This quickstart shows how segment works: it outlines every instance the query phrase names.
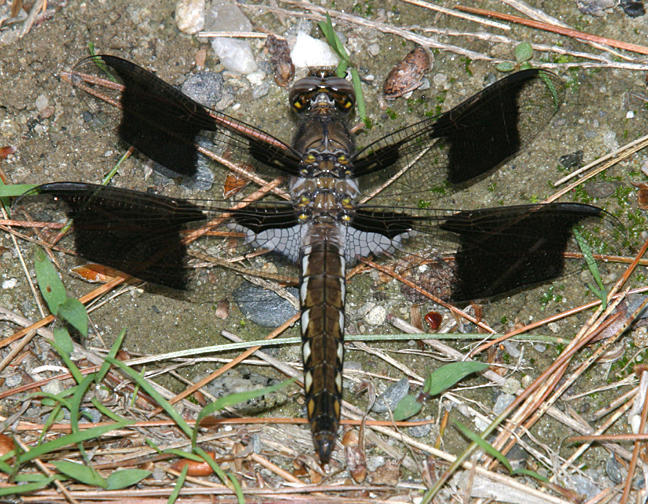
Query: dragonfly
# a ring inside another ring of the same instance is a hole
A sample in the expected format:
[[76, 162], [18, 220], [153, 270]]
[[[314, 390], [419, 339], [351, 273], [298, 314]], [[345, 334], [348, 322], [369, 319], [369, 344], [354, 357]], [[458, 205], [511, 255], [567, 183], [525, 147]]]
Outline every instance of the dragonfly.
[[497, 81], [443, 114], [417, 121], [358, 148], [350, 127], [356, 96], [349, 81], [321, 70], [297, 81], [287, 97], [297, 124], [290, 143], [222, 112], [203, 106], [140, 66], [114, 55], [97, 55], [81, 61], [66, 76], [75, 86], [111, 106], [118, 138], [158, 164], [183, 177], [194, 177], [201, 157], [207, 155], [222, 166], [265, 186], [266, 198], [250, 202], [250, 188], [227, 200], [199, 200], [178, 198], [79, 181], [52, 182], [38, 186], [20, 198], [19, 206], [34, 215], [53, 206], [74, 223], [66, 245], [87, 260], [107, 265], [144, 280], [176, 289], [189, 289], [187, 230], [206, 224], [240, 234], [249, 247], [269, 250], [298, 265], [305, 404], [315, 450], [322, 464], [330, 462], [340, 424], [343, 385], [346, 273], [357, 260], [371, 256], [416, 256], [428, 261], [442, 243], [451, 243], [452, 257], [437, 261], [440, 297], [453, 301], [483, 299], [521, 289], [559, 277], [565, 269], [564, 252], [573, 249], [572, 228], [579, 224], [596, 233], [608, 214], [599, 207], [574, 203], [533, 204], [464, 210], [434, 208], [432, 187], [442, 183], [461, 189], [488, 175], [529, 144], [552, 119], [564, 100], [565, 86], [557, 75], [540, 69], [521, 70]]

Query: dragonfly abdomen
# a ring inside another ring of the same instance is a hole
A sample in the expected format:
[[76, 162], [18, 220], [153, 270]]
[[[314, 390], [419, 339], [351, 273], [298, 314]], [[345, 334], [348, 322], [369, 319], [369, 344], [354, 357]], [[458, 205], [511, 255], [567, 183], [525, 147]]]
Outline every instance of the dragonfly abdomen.
[[345, 260], [338, 244], [330, 240], [323, 241], [304, 247], [300, 261], [301, 271], [301, 283], [300, 298], [302, 314], [301, 326], [302, 330], [302, 353], [304, 368], [304, 387], [308, 417], [311, 427], [314, 445], [322, 463], [327, 463], [334, 448], [337, 431], [339, 425], [342, 395], [342, 377], [344, 341]]

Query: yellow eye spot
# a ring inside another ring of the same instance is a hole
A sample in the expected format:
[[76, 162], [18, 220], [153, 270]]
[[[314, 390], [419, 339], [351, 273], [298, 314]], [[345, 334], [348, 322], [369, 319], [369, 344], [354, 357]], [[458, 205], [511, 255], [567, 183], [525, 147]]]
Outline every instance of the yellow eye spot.
[[308, 215], [305, 213], [300, 213], [298, 216], [298, 220], [302, 221], [306, 221], [308, 219]]
[[305, 160], [307, 163], [311, 163], [315, 162], [315, 156], [312, 154], [308, 154], [305, 159]]
[[351, 221], [351, 217], [349, 215], [345, 214], [342, 216], [342, 220], [345, 222], [349, 222]]
[[296, 101], [293, 103], [293, 107], [298, 110], [302, 109], [303, 106], [301, 102], [300, 101]]
[[337, 159], [337, 161], [341, 164], [345, 164], [349, 161], [348, 160], [345, 155], [340, 155]]
[[352, 107], [353, 103], [349, 100], [347, 100], [343, 105], [345, 109], [348, 109]]

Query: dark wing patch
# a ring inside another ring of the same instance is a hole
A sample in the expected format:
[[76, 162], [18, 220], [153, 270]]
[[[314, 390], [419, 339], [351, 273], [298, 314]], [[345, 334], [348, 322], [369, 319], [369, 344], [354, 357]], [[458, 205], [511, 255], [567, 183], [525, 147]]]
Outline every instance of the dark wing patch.
[[63, 204], [65, 215], [73, 221], [74, 246], [77, 253], [88, 260], [112, 267], [147, 281], [178, 289], [184, 289], [187, 283], [186, 270], [186, 248], [180, 233], [187, 223], [205, 219], [205, 215], [198, 207], [187, 201], [122, 189], [75, 182], [57, 182], [39, 186], [22, 197], [16, 204], [21, 206], [38, 205], [39, 211], [47, 211], [49, 201], [59, 210]]
[[296, 213], [293, 208], [286, 205], [261, 204], [247, 205], [243, 210], [232, 211], [233, 220], [238, 224], [257, 234], [270, 229], [280, 229], [293, 227], [299, 223]]
[[98, 69], [104, 68], [107, 73], [118, 78], [124, 89], [115, 87], [111, 95], [118, 102], [122, 111], [117, 134], [121, 139], [169, 170], [190, 177], [196, 173], [198, 151], [196, 146], [200, 131], [213, 131], [213, 143], [222, 151], [227, 151], [232, 161], [243, 162], [249, 160], [250, 156], [266, 166], [284, 173], [295, 174], [298, 170], [300, 159], [290, 146], [260, 130], [225, 114], [206, 108], [148, 71], [129, 61], [111, 55], [101, 55], [88, 58], [80, 62], [71, 73], [73, 84], [91, 93], [98, 92], [109, 94], [110, 90], [105, 87], [91, 86], [95, 74], [102, 78], [107, 76]]
[[377, 210], [357, 209], [351, 221], [350, 225], [359, 230], [365, 232], [378, 233], [392, 239], [399, 235], [411, 231], [413, 226], [413, 218], [404, 213]]
[[599, 208], [588, 205], [566, 203], [528, 206], [505, 207], [459, 212], [441, 223], [440, 228], [458, 235], [460, 246], [455, 257], [455, 283], [451, 297], [455, 300], [467, 300], [492, 296], [555, 278], [564, 271], [564, 253], [572, 233], [572, 227], [589, 217], [599, 217], [605, 212]]
[[[361, 178], [363, 189], [375, 186], [393, 176], [401, 177], [373, 202], [389, 205], [388, 197], [400, 197], [403, 205], [416, 206], [418, 199], [427, 199], [425, 191], [447, 180], [453, 184], [466, 183], [494, 169], [530, 143], [549, 122], [564, 99], [564, 86], [557, 76], [543, 70], [529, 69], [512, 74], [496, 82], [442, 115], [411, 125], [379, 139], [358, 152], [352, 161], [355, 175]], [[400, 171], [411, 163], [415, 164], [400, 175]]]

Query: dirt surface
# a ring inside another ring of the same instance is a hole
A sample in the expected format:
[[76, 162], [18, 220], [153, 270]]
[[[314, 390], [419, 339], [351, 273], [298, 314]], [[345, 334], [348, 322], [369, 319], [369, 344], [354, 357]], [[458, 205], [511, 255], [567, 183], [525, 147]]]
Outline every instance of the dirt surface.
[[[100, 181], [122, 154], [113, 140], [83, 119], [91, 104], [58, 76], [86, 55], [89, 42], [101, 53], [116, 54], [153, 70], [168, 83], [181, 84], [196, 68], [196, 57], [202, 49], [207, 49], [206, 67], [219, 72], [222, 68], [208, 46], [196, 38], [180, 33], [174, 22], [174, 1], [140, 0], [133, 2], [118, 1], [50, 3], [47, 15], [22, 38], [16, 38], [18, 28], [0, 31], [0, 146], [13, 145], [17, 152], [0, 163], [8, 183], [39, 183], [58, 180]], [[644, 68], [634, 59], [635, 69], [578, 66], [585, 60], [536, 49], [533, 64], [548, 67], [568, 82], [566, 103], [552, 123], [529, 148], [496, 173], [463, 192], [440, 197], [438, 207], [469, 208], [540, 201], [555, 192], [551, 184], [566, 173], [558, 159], [582, 149], [585, 164], [644, 134], [648, 111]], [[247, 340], [260, 338], [268, 332], [245, 320], [234, 305], [226, 321], [215, 317], [215, 304], [221, 300], [231, 300], [231, 290], [242, 280], [233, 273], [215, 270], [212, 277], [214, 289], [211, 299], [187, 300], [131, 289], [92, 312], [93, 335], [89, 345], [109, 345], [123, 327], [129, 330], [125, 346], [132, 352], [155, 353], [222, 343], [221, 329], [229, 329]], [[502, 75], [495, 70], [495, 61], [470, 59], [447, 50], [435, 49], [429, 89], [415, 91], [412, 97], [387, 103], [381, 96], [382, 82], [392, 66], [413, 47], [412, 42], [367, 27], [338, 24], [364, 83], [372, 130], [359, 135], [358, 144], [424, 117], [424, 113], [450, 108]], [[342, 2], [335, 2], [335, 8], [365, 18], [405, 27], [414, 25], [473, 34], [431, 35], [442, 43], [461, 46], [496, 60], [513, 60], [514, 43], [476, 37], [479, 31], [567, 51], [602, 52], [573, 39], [516, 26], [506, 32], [424, 10], [401, 2], [387, 1], [381, 11], [378, 2]], [[498, 331], [537, 320], [593, 298], [578, 275], [546, 285], [484, 305], [484, 319]], [[620, 218], [635, 239], [643, 232], [644, 218], [637, 208], [631, 183], [646, 180], [641, 171], [648, 159], [644, 150], [565, 197], [561, 201], [584, 201], [601, 206]], [[235, 100], [225, 111], [288, 141], [293, 135], [286, 90], [276, 86], [268, 74], [269, 93], [254, 100], [253, 87], [244, 77], [228, 74], [225, 81]], [[554, 1], [529, 2], [578, 30], [642, 45], [648, 38], [647, 17], [630, 18], [620, 9], [607, 10], [602, 18], [580, 13], [575, 2]], [[410, 305], [395, 282], [386, 284], [374, 274], [355, 279], [349, 286], [347, 303], [348, 333], [390, 332], [390, 326], [370, 327], [363, 317], [370, 302], [404, 318], [409, 318]], [[33, 320], [41, 319], [8, 234], [0, 233], [0, 282], [17, 279], [15, 287], [0, 289], [0, 306]], [[146, 179], [142, 160], [133, 157], [120, 170], [115, 185], [190, 197], [201, 197], [152, 176]], [[557, 356], [557, 348], [526, 346], [516, 378], [533, 377]], [[296, 20], [249, 8], [244, 9], [257, 29], [283, 34]], [[363, 369], [401, 379], [398, 371], [359, 352], [347, 351], [347, 360], [358, 362]], [[591, 381], [580, 381], [574, 394], [620, 378], [603, 363], [591, 371]], [[535, 434], [558, 451], [567, 433], [548, 420], [540, 423]], [[586, 314], [540, 330], [544, 334], [571, 339]], [[439, 364], [427, 355], [401, 356], [420, 376]], [[594, 410], [612, 397], [602, 394], [580, 403], [578, 411]], [[180, 370], [190, 380], [214, 367], [211, 363]], [[66, 277], [65, 284], [77, 296], [93, 288]], [[449, 434], [444, 448], [455, 454], [464, 442], [455, 434]], [[293, 345], [280, 350], [281, 359], [299, 361], [299, 348]], [[498, 1], [464, 3], [509, 13], [509, 9]], [[592, 449], [589, 454], [600, 472], [607, 453]], [[251, 42], [258, 61], [268, 61], [260, 41]], [[20, 242], [29, 268], [33, 273], [31, 244]], [[0, 320], [0, 337], [9, 336], [17, 328]], [[299, 407], [292, 406], [273, 414], [300, 416]], [[608, 285], [616, 276], [616, 268], [603, 268]], [[362, 406], [366, 398], [347, 392], [347, 399]], [[415, 346], [401, 343], [378, 347], [401, 350]], [[437, 406], [427, 405], [424, 415], [438, 415]], [[378, 45], [378, 54], [372, 57], [368, 47]], [[451, 7], [456, 2], [436, 2]], [[625, 62], [611, 55], [609, 61]], [[633, 352], [628, 341], [626, 356]], [[296, 327], [288, 335], [299, 336]], [[320, 37], [315, 27], [310, 34]], [[491, 397], [480, 399], [489, 405]], [[434, 305], [424, 305], [424, 313]]]

